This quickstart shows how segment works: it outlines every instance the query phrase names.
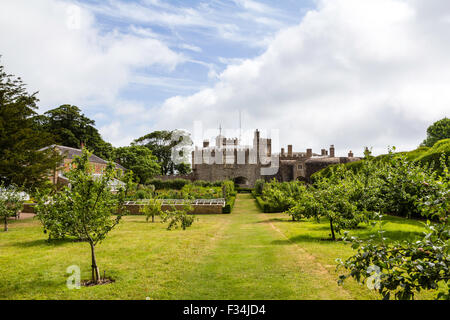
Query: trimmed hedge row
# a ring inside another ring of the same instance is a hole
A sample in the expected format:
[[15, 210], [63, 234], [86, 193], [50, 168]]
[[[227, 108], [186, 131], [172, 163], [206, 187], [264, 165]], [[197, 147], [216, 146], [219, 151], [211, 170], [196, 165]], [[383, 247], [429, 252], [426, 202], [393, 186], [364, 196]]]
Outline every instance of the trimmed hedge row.
[[237, 196], [233, 196], [229, 198], [229, 199], [226, 203], [225, 207], [223, 207], [222, 212], [222, 213], [226, 214], [230, 214], [231, 213], [235, 203], [236, 197]]
[[191, 181], [184, 179], [163, 180], [161, 179], [150, 179], [152, 180], [148, 180], [146, 184], [155, 186], [155, 190], [170, 189], [180, 190], [186, 185], [191, 184]]
[[273, 207], [271, 206], [259, 196], [256, 196], [254, 195], [256, 201], [258, 205], [264, 213], [281, 213], [285, 211], [284, 208]]
[[238, 187], [236, 188], [235, 188], [238, 193], [251, 193], [253, 192], [253, 188], [248, 188]]

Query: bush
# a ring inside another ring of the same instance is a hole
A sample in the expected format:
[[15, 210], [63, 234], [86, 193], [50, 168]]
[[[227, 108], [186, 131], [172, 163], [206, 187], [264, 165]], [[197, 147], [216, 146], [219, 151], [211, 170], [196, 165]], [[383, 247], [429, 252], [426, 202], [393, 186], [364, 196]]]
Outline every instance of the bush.
[[265, 180], [261, 179], [257, 179], [259, 180], [256, 180], [255, 184], [254, 189], [256, 195], [262, 195], [263, 189], [265, 184]]
[[253, 189], [251, 188], [245, 188], [240, 187], [236, 188], [237, 193], [252, 193], [253, 191]]
[[156, 190], [169, 189], [181, 190], [185, 185], [191, 184], [191, 181], [184, 179], [179, 179], [179, 178], [171, 180], [163, 180], [158, 178], [156, 179], [147, 180], [147, 184], [153, 185], [154, 186]]
[[223, 197], [228, 200], [231, 197], [235, 195], [235, 189], [234, 182], [229, 180], [222, 182]]
[[231, 213], [234, 206], [236, 197], [235, 196], [231, 196], [230, 199], [226, 201], [226, 204], [224, 208], [223, 206], [222, 213], [226, 214], [230, 214]]

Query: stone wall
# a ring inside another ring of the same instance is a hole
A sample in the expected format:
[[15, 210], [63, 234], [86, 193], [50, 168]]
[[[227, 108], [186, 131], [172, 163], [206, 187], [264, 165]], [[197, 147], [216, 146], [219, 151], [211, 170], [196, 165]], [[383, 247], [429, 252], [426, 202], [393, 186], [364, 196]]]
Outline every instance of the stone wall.
[[214, 181], [227, 180], [233, 180], [242, 177], [246, 179], [247, 183], [241, 186], [251, 187], [255, 185], [256, 180], [261, 177], [261, 165], [253, 164], [211, 164], [213, 165], [205, 164], [196, 164], [194, 171], [194, 176], [195, 180], [202, 180], [214, 182]]

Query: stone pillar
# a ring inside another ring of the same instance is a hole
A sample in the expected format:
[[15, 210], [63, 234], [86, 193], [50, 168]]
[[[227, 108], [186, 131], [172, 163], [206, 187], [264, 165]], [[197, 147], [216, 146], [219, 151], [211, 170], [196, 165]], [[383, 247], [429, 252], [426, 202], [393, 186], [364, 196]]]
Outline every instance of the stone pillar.
[[325, 149], [321, 149], [321, 156], [326, 156], [327, 154], [327, 150]]
[[284, 148], [281, 148], [281, 156], [284, 157], [285, 153]]
[[348, 152], [348, 157], [351, 158], [355, 157], [354, 156], [353, 152], [350, 150], [349, 154]]
[[312, 149], [307, 149], [306, 156], [309, 158], [313, 157], [312, 156]]
[[288, 156], [291, 157], [292, 157], [293, 154], [292, 145], [288, 145]]
[[335, 149], [334, 145], [331, 145], [330, 148], [330, 157], [335, 157]]

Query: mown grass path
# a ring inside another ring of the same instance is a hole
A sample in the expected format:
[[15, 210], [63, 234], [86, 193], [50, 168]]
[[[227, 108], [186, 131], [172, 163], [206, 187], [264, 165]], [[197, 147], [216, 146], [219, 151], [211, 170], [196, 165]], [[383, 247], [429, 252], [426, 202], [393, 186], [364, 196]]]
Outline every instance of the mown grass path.
[[217, 237], [215, 248], [209, 255], [205, 256], [193, 272], [186, 276], [186, 285], [192, 289], [183, 297], [176, 298], [201, 299], [348, 299], [357, 298], [336, 284], [336, 276], [331, 274], [309, 253], [294, 243], [286, 243], [286, 237], [271, 221], [271, 216], [261, 213], [254, 200], [249, 194], [239, 194], [234, 209], [227, 227]]

